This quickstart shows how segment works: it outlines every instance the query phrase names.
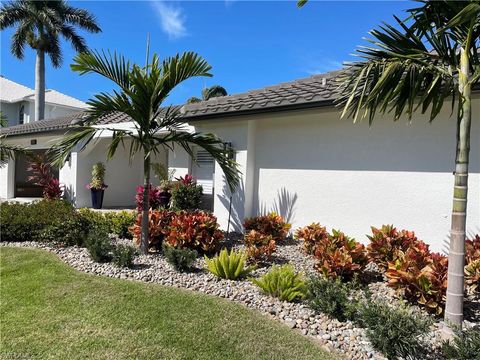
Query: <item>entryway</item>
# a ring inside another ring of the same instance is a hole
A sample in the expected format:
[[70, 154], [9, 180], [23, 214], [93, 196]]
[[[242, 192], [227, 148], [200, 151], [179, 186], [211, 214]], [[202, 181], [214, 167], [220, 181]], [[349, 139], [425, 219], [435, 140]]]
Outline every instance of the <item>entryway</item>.
[[[30, 160], [29, 160], [31, 156], [39, 155], [44, 156], [47, 150], [31, 150], [32, 155], [28, 155], [20, 154], [16, 156], [15, 161], [15, 179], [14, 196], [17, 198], [41, 198], [43, 195], [43, 189], [39, 186], [34, 184], [30, 181], [28, 181], [28, 177], [32, 175], [28, 170]], [[54, 177], [58, 178], [59, 174], [58, 168], [52, 168], [52, 172]]]

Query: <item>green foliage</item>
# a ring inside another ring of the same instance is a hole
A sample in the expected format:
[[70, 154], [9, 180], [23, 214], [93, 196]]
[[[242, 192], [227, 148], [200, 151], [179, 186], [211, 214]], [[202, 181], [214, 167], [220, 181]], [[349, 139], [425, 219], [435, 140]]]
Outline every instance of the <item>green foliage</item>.
[[109, 238], [107, 233], [104, 228], [94, 228], [89, 234], [87, 238], [86, 245], [92, 259], [96, 262], [104, 263], [105, 262], [110, 262], [112, 259], [112, 252], [114, 248]]
[[205, 255], [206, 266], [209, 271], [218, 277], [226, 279], [235, 280], [243, 277], [249, 274], [255, 267], [253, 266], [246, 267], [247, 257], [245, 253], [236, 251], [232, 249], [229, 253], [227, 249], [222, 249], [219, 254], [210, 259]]
[[187, 211], [192, 211], [196, 210], [200, 208], [203, 191], [202, 186], [195, 183], [186, 184], [179, 181], [173, 188], [172, 193], [171, 204], [171, 208], [176, 211], [184, 210]]
[[355, 320], [358, 302], [351, 298], [351, 287], [347, 283], [343, 283], [339, 278], [335, 279], [332, 279], [320, 277], [311, 277], [307, 283], [307, 296], [306, 296], [309, 307], [318, 313], [324, 313], [341, 321], [350, 320]]
[[92, 170], [92, 179], [90, 185], [89, 183], [89, 188], [93, 189], [102, 190], [106, 188], [106, 186], [104, 182], [105, 174], [105, 167], [103, 163], [99, 162], [95, 164], [94, 163]]
[[455, 335], [452, 341], [445, 341], [442, 345], [442, 351], [443, 355], [446, 360], [480, 360], [480, 329], [478, 326], [467, 329], [461, 330], [457, 328], [454, 331]]
[[119, 212], [107, 212], [103, 214], [107, 224], [110, 233], [115, 234], [118, 238], [132, 239], [132, 235], [129, 230], [130, 227], [134, 225], [136, 220], [137, 216], [136, 212], [132, 211], [126, 211], [124, 210]]
[[390, 359], [396, 359], [400, 357], [407, 359], [417, 359], [422, 358], [425, 348], [425, 344], [421, 341], [421, 337], [427, 333], [431, 324], [431, 320], [420, 315], [411, 314], [405, 307], [394, 308], [382, 303], [369, 301], [360, 305], [359, 310], [359, 324], [367, 328], [367, 336], [375, 349], [381, 352]]
[[88, 225], [90, 227], [101, 227], [105, 229], [105, 231], [109, 231], [110, 230], [109, 225], [105, 217], [102, 212], [91, 210], [93, 209], [86, 208], [82, 208], [77, 211]]
[[296, 273], [291, 265], [278, 266], [274, 265], [267, 273], [258, 279], [252, 278], [251, 281], [262, 289], [266, 293], [283, 301], [287, 301], [291, 302], [297, 300], [304, 299], [306, 292], [306, 286], [301, 273]]
[[187, 271], [192, 268], [193, 265], [198, 256], [198, 251], [186, 248], [176, 248], [171, 246], [164, 243], [162, 246], [163, 253], [168, 263], [176, 270], [182, 272]]
[[119, 267], [123, 267], [128, 268], [132, 267], [134, 258], [137, 253], [137, 251], [134, 247], [126, 245], [119, 244], [113, 248], [112, 259], [113, 263]]
[[[47, 241], [54, 238], [56, 242], [61, 241], [62, 237], [54, 237], [55, 230], [61, 230], [61, 225], [68, 222], [73, 222], [77, 220], [75, 210], [71, 204], [63, 200], [41, 200], [28, 204], [24, 204], [13, 202], [3, 202], [0, 208], [0, 223], [1, 241], [44, 241], [43, 236], [48, 235]], [[46, 228], [50, 228], [47, 235]]]

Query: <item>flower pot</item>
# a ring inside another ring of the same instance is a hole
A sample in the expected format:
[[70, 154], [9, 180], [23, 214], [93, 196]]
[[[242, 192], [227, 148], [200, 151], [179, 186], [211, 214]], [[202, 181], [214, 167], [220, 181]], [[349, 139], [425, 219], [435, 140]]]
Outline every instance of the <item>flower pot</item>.
[[91, 192], [92, 208], [95, 209], [101, 209], [103, 204], [104, 190], [102, 189], [93, 189], [92, 187]]
[[160, 206], [166, 209], [169, 207], [169, 204], [171, 197], [172, 196], [170, 192], [166, 191], [162, 191], [160, 194], [159, 198], [160, 202]]

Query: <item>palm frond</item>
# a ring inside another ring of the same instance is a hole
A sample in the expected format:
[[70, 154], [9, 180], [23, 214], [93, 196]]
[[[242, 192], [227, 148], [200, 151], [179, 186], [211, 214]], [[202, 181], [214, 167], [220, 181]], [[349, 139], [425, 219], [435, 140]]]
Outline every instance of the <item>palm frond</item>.
[[74, 151], [83, 151], [86, 147], [94, 138], [94, 137], [99, 130], [95, 128], [91, 127], [72, 127], [65, 135], [62, 139], [51, 147], [47, 152], [48, 156], [51, 158], [53, 166], [62, 167], [70, 153]]
[[29, 150], [19, 146], [5, 143], [5, 141], [6, 137], [2, 136], [0, 139], [0, 166], [2, 166], [7, 163], [10, 159], [13, 159], [16, 155], [21, 154], [29, 154], [30, 152]]

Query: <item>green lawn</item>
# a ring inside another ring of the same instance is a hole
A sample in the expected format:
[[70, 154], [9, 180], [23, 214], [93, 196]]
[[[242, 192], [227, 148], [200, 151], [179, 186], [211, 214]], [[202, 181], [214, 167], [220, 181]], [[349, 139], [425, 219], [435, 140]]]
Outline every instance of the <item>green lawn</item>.
[[222, 299], [166, 287], [87, 275], [74, 270], [63, 263], [55, 255], [39, 250], [1, 248], [1, 332], [0, 359], [7, 359], [202, 359], [334, 359], [332, 355], [327, 353], [310, 341], [286, 327], [241, 306]]

